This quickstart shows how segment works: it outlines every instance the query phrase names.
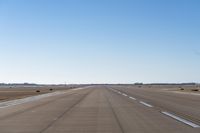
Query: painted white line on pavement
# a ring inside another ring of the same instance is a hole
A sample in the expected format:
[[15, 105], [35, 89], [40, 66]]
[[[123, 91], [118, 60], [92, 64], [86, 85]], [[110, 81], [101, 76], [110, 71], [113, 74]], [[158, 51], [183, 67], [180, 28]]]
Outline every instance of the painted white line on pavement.
[[121, 95], [125, 96], [129, 96], [127, 94], [124, 93]]
[[148, 107], [153, 107], [153, 106], [149, 104], [142, 101], [140, 101], [140, 103]]
[[130, 96], [129, 98], [133, 100], [136, 100], [136, 98]]
[[194, 128], [200, 128], [200, 125], [198, 125], [189, 121], [174, 115], [170, 113], [166, 112], [162, 111], [164, 112], [160, 112], [172, 118], [181, 122]]

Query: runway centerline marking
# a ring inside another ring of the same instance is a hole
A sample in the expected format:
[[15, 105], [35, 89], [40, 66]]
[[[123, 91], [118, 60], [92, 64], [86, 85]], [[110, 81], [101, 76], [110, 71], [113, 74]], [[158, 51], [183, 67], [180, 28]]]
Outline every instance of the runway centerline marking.
[[136, 98], [130, 96], [129, 98], [133, 100], [136, 100]]
[[200, 125], [198, 125], [192, 122], [179, 117], [172, 114], [168, 112], [162, 111], [161, 113], [166, 115], [167, 116], [168, 116], [176, 120], [181, 122], [194, 128], [200, 128]]
[[150, 107], [154, 107], [153, 106], [145, 102], [141, 101], [138, 103], [140, 103], [146, 106], [152, 108]]
[[127, 94], [124, 93], [121, 95], [125, 96], [129, 96]]

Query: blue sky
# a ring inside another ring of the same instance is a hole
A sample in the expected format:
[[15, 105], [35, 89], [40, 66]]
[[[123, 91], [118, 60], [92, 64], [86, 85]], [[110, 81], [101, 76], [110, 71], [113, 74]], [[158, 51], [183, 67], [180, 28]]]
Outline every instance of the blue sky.
[[23, 82], [46, 83], [126, 83], [142, 82], [146, 83], [155, 82], [200, 82], [200, 1], [198, 0], [0, 0], [0, 82], [13, 82], [18, 83]]

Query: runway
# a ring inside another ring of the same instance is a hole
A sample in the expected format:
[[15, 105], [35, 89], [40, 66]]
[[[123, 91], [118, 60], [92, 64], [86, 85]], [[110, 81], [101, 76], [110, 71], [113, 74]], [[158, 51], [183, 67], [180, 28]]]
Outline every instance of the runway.
[[[71, 90], [67, 90], [62, 93], [41, 98], [27, 102], [6, 107], [0, 109], [0, 132], [3, 133], [135, 133], [200, 133], [199, 122], [199, 113], [197, 105], [199, 105], [199, 97], [192, 98], [191, 101], [180, 103], [182, 99], [186, 99], [190, 96], [184, 95], [167, 93], [156, 91], [134, 88], [135, 87], [97, 85], [89, 87]], [[195, 105], [189, 106], [190, 102]], [[169, 97], [168, 101], [166, 97]]]

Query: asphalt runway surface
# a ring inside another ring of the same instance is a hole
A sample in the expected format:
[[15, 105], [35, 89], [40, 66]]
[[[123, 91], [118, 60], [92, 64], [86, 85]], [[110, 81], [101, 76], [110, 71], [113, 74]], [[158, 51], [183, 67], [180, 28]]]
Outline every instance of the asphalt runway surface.
[[21, 99], [21, 100], [10, 101], [6, 103], [0, 103], [0, 132], [3, 133], [200, 133], [200, 96], [195, 96], [172, 93], [159, 90], [122, 86], [99, 86], [94, 86], [77, 89], [63, 91], [40, 96], [26, 98], [25, 100]]

